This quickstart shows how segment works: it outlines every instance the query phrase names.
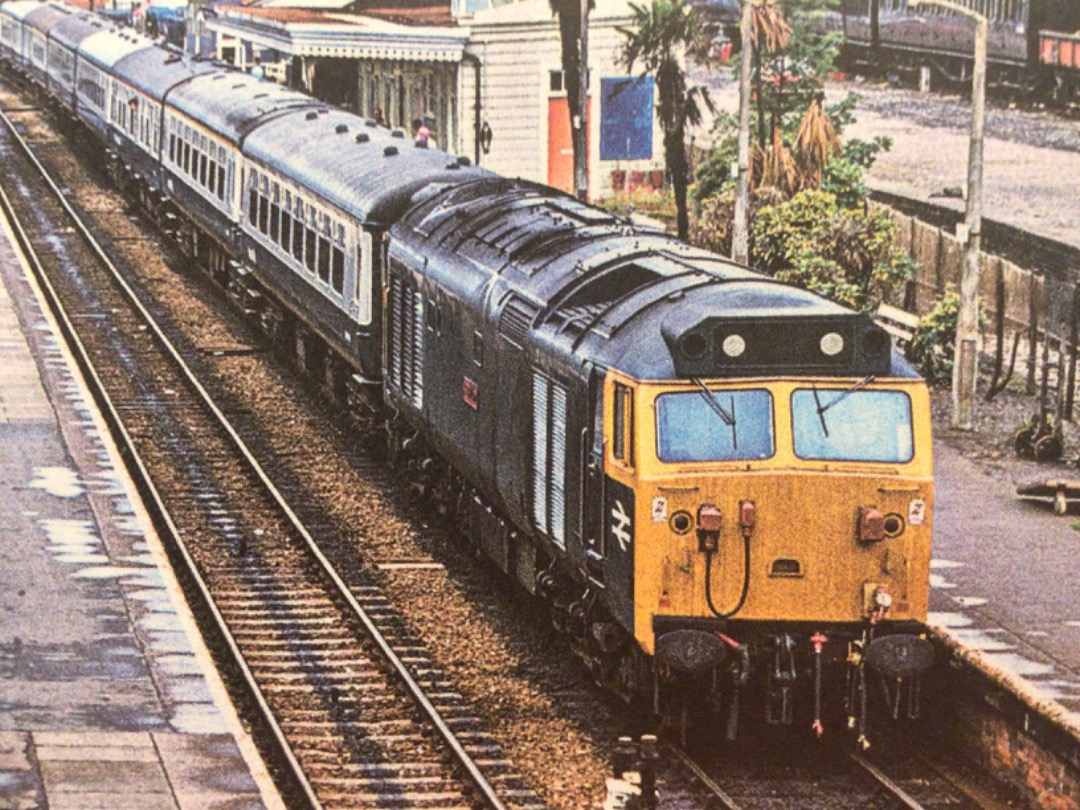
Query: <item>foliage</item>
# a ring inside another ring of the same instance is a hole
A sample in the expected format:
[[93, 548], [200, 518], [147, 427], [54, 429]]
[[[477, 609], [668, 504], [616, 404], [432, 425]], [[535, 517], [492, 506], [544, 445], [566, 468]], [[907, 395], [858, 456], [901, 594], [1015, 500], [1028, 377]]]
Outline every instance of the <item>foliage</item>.
[[681, 0], [652, 0], [648, 6], [631, 3], [631, 27], [617, 29], [625, 38], [619, 60], [631, 72], [639, 64], [644, 74], [654, 75], [657, 92], [657, 114], [664, 137], [665, 160], [672, 182], [677, 212], [677, 229], [679, 237], [685, 239], [689, 229], [687, 202], [689, 171], [686, 149], [686, 131], [688, 126], [698, 126], [702, 120], [702, 106], [712, 112], [713, 107], [705, 87], [690, 87], [683, 61], [684, 56], [703, 58], [711, 46], [716, 30], [699, 9], [690, 7]]
[[[729, 187], [724, 193], [710, 197], [703, 205], [693, 225], [690, 236], [690, 243], [730, 257], [732, 250], [732, 232], [734, 205], [734, 189]], [[751, 222], [763, 207], [781, 202], [781, 198], [771, 188], [751, 193], [749, 216]], [[754, 248], [754, 235], [752, 231], [749, 235], [749, 249], [752, 256]]]
[[859, 311], [872, 312], [892, 289], [913, 275], [914, 266], [907, 254], [896, 246], [896, 224], [883, 212], [866, 208], [842, 208], [834, 195], [824, 191], [806, 190], [787, 201], [763, 207], [754, 218], [752, 228], [754, 266], [780, 280], [811, 290]]
[[948, 285], [931, 312], [920, 321], [907, 351], [907, 357], [930, 384], [945, 384], [951, 382], [960, 302], [960, 298], [953, 285]]
[[854, 139], [845, 144], [841, 155], [832, 159], [825, 167], [821, 182], [821, 189], [835, 195], [840, 206], [846, 208], [852, 208], [864, 203], [869, 198], [869, 189], [864, 180], [864, 170], [871, 166], [879, 153], [891, 147], [891, 139], [883, 136], [879, 136], [870, 142]]
[[597, 202], [599, 206], [613, 213], [625, 216], [638, 212], [666, 221], [674, 221], [676, 217], [676, 210], [673, 195], [669, 189], [640, 188], [631, 191], [617, 192]]

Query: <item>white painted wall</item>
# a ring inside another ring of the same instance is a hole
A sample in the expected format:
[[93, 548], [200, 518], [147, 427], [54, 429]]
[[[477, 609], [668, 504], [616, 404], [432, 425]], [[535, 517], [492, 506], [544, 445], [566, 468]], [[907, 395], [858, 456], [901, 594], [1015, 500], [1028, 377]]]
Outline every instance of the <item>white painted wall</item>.
[[[548, 140], [549, 72], [562, 70], [558, 26], [547, 0], [525, 0], [478, 13], [461, 22], [472, 30], [466, 48], [482, 62], [481, 77], [482, 120], [487, 121], [494, 133], [490, 153], [481, 157], [481, 164], [504, 175], [546, 183], [548, 175]], [[589, 44], [590, 90], [590, 122], [589, 195], [593, 199], [610, 194], [612, 170], [645, 171], [663, 168], [662, 134], [654, 119], [652, 159], [636, 161], [600, 161], [600, 79], [627, 76], [626, 69], [618, 65], [618, 57], [624, 38], [616, 29], [629, 24], [629, 6], [625, 0], [599, 0], [590, 15]], [[474, 156], [473, 113], [475, 70], [466, 62], [459, 73], [459, 153]]]

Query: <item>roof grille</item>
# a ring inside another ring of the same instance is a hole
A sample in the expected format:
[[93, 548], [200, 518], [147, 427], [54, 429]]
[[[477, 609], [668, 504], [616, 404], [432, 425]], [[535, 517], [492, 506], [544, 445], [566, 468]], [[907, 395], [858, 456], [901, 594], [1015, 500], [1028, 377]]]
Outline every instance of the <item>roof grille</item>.
[[362, 132], [357, 134], [355, 139], [357, 143], [368, 143], [370, 140], [370, 136], [366, 133]]
[[338, 124], [335, 129], [336, 134], [343, 134], [348, 132], [348, 126], [345, 124]]
[[499, 321], [499, 333], [509, 341], [520, 347], [524, 345], [533, 322], [540, 308], [517, 296], [512, 296], [503, 309]]
[[306, 113], [306, 120], [314, 120], [318, 118], [318, 113], [313, 111]]
[[383, 151], [384, 156], [390, 157], [398, 155], [399, 151], [396, 146], [386, 146]]

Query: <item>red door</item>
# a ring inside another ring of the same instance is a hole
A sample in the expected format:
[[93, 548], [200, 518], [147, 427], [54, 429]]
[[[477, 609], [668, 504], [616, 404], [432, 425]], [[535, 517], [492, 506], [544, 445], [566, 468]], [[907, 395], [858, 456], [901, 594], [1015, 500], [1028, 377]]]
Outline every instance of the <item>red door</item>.
[[[572, 135], [568, 113], [568, 100], [565, 96], [549, 98], [548, 137], [548, 184], [553, 187], [574, 194], [573, 156]], [[587, 102], [587, 111], [591, 106], [591, 98]]]

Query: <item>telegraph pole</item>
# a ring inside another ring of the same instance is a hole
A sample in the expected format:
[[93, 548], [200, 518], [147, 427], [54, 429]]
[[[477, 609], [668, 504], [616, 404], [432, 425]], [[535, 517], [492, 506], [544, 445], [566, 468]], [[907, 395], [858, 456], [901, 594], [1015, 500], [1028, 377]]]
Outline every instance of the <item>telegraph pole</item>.
[[584, 201], [588, 199], [588, 135], [589, 85], [588, 52], [589, 0], [580, 0], [580, 30], [578, 70], [580, 79], [580, 87], [577, 110], [571, 111], [573, 124], [572, 135], [572, 144], [574, 159], [574, 187], [577, 198]]
[[976, 24], [972, 97], [972, 120], [968, 164], [967, 193], [963, 240], [965, 244], [964, 261], [960, 287], [960, 298], [952, 384], [953, 411], [952, 427], [962, 430], [974, 430], [974, 409], [979, 353], [979, 291], [983, 170], [983, 141], [985, 117], [985, 100], [988, 24], [987, 17], [950, 0], [910, 0], [910, 6], [929, 4], [952, 10], [973, 19]]
[[741, 39], [739, 122], [737, 145], [737, 170], [732, 243], [732, 258], [738, 263], [747, 264], [749, 259], [749, 199], [750, 139], [749, 134], [752, 67], [752, 25], [753, 15], [752, 0], [742, 0], [740, 27]]

